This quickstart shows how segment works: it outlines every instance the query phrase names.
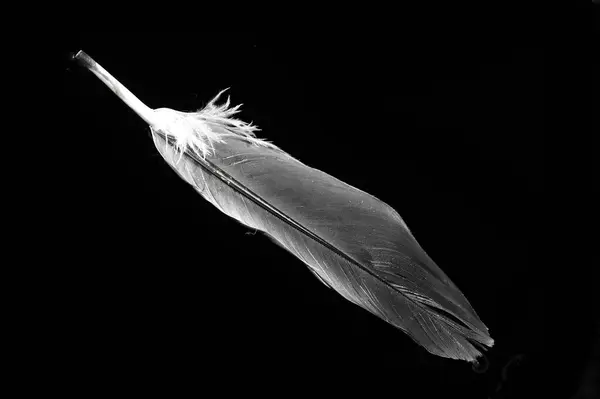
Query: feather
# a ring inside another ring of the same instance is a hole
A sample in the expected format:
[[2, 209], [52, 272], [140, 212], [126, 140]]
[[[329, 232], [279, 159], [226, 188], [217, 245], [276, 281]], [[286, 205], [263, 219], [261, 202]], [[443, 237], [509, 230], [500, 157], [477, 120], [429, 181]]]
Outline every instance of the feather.
[[152, 136], [157, 149], [168, 164], [205, 199], [222, 212], [253, 229], [260, 230], [304, 263], [325, 284], [353, 303], [365, 309], [403, 331], [432, 354], [444, 357], [474, 362], [481, 353], [478, 348], [491, 347], [494, 342], [487, 329], [462, 293], [423, 250], [398, 213], [384, 202], [319, 170], [307, 166], [273, 144], [256, 137], [257, 127], [234, 118], [240, 106], [230, 107], [229, 98], [223, 105], [215, 105], [222, 92], [205, 107], [197, 112], [187, 113], [164, 108], [153, 110], [147, 107], [86, 54], [81, 51], [73, 57], [96, 75], [150, 125]]

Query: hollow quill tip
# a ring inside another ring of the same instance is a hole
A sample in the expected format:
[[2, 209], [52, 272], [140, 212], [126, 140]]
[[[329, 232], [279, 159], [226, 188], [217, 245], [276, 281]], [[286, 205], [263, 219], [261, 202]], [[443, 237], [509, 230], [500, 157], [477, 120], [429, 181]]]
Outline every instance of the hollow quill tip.
[[77, 51], [79, 52], [73, 54], [71, 58], [73, 62], [74, 61], [78, 62], [80, 65], [89, 69], [92, 68], [95, 63], [95, 61], [88, 55], [82, 50]]

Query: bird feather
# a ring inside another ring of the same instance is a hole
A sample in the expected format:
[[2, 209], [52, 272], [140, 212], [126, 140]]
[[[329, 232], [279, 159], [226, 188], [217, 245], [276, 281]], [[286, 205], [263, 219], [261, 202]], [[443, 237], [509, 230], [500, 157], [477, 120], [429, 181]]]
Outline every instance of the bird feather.
[[[231, 107], [228, 99], [223, 105], [215, 105], [222, 92], [200, 111], [187, 113], [165, 108], [137, 112], [149, 123], [156, 148], [168, 164], [205, 199], [222, 212], [250, 228], [261, 231], [304, 263], [325, 284], [350, 301], [400, 329], [431, 353], [444, 357], [474, 362], [481, 353], [477, 348], [491, 347], [494, 342], [487, 329], [463, 294], [423, 250], [398, 213], [383, 201], [324, 172], [306, 165], [273, 144], [256, 137], [257, 127], [235, 118], [240, 106]], [[97, 73], [99, 66], [81, 55], [82, 63], [103, 80], [111, 75]]]

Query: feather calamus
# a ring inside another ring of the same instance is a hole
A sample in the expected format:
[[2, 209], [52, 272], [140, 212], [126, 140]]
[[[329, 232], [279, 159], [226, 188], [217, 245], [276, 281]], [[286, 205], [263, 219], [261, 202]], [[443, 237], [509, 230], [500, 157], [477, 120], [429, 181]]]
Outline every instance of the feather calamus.
[[494, 342], [485, 326], [462, 293], [422, 249], [398, 213], [384, 202], [321, 171], [307, 166], [273, 144], [256, 137], [257, 127], [234, 118], [240, 106], [230, 107], [229, 98], [224, 105], [216, 105], [217, 96], [204, 108], [197, 112], [185, 113], [166, 108], [150, 109], [86, 54], [80, 50], [73, 58], [92, 72], [149, 124], [156, 147], [167, 163], [204, 198], [222, 212], [251, 228], [262, 231], [303, 262], [325, 284], [346, 298], [408, 334], [413, 340], [435, 355], [474, 362], [481, 353], [477, 348], [491, 347]]

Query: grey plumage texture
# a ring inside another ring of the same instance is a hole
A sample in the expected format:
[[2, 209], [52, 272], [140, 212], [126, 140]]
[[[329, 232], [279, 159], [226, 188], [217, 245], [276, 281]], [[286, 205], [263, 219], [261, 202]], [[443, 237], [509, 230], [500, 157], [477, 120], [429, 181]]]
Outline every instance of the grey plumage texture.
[[155, 130], [152, 135], [157, 149], [178, 174], [219, 210], [247, 226], [265, 233], [307, 265], [323, 282], [347, 299], [402, 330], [430, 352], [444, 357], [474, 361], [480, 354], [471, 341], [490, 346], [494, 345], [487, 329], [461, 292], [421, 248], [397, 212], [382, 201], [323, 172], [305, 165], [277, 147], [250, 140], [228, 123], [208, 123], [211, 130], [225, 138], [222, 143], [213, 143], [214, 152], [206, 157], [189, 150], [179, 154], [173, 140]]

